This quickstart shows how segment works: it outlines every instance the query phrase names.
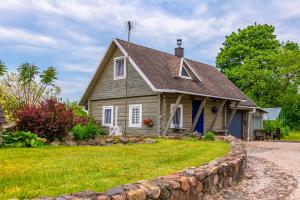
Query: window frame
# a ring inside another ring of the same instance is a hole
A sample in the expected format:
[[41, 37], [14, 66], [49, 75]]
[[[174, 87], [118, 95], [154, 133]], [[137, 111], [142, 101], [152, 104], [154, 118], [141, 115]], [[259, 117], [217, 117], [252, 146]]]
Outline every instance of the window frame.
[[[115, 57], [114, 60], [114, 80], [118, 80], [125, 79], [126, 77], [126, 73], [127, 69], [126, 64], [126, 58], [125, 56], [121, 56], [119, 57]], [[116, 64], [118, 60], [122, 60], [123, 58], [124, 66], [124, 75], [122, 76], [117, 76], [116, 74], [117, 70], [115, 69], [117, 69], [117, 65]]]
[[[129, 107], [129, 121], [128, 126], [131, 128], [141, 128], [142, 126], [142, 119], [143, 113], [142, 108], [142, 104], [130, 104]], [[133, 114], [132, 112], [133, 108], [138, 108], [140, 113], [140, 116], [139, 123], [135, 124], [132, 123], [132, 114]]]
[[[180, 68], [180, 70], [179, 74], [181, 78], [190, 79], [191, 81], [192, 78], [186, 67], [182, 64]], [[184, 68], [188, 75], [189, 76], [186, 76], [182, 75], [182, 69]]]
[[[112, 106], [103, 106], [102, 109], [102, 126], [105, 127], [109, 127], [113, 126], [114, 114], [114, 107]], [[105, 123], [105, 110], [111, 110], [111, 123]]]
[[[180, 115], [181, 113], [180, 120], [179, 128], [183, 128], [183, 104], [179, 104], [178, 107], [180, 110]], [[173, 119], [175, 115], [174, 115], [171, 122], [170, 127], [171, 128], [177, 128], [173, 122]], [[171, 107], [170, 114], [172, 114], [172, 111], [175, 105], [176, 104], [171, 104]]]

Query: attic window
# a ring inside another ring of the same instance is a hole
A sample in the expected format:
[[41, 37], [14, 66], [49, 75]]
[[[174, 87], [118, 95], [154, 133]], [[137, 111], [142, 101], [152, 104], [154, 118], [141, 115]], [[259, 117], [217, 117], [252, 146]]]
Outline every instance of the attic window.
[[188, 79], [192, 79], [190, 75], [184, 66], [183, 65], [180, 69], [180, 77]]
[[114, 59], [114, 80], [124, 79], [126, 75], [126, 62], [125, 57], [118, 57]]

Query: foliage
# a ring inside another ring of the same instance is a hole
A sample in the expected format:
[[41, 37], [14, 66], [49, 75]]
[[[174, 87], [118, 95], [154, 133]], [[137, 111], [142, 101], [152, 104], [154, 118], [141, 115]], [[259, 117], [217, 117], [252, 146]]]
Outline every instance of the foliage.
[[47, 140], [38, 137], [37, 135], [30, 132], [20, 131], [14, 132], [16, 133], [11, 133], [4, 131], [3, 136], [3, 145], [7, 147], [37, 147], [44, 146], [46, 141]]
[[298, 131], [290, 131], [290, 133], [283, 138], [283, 140], [294, 141], [300, 141], [300, 132]]
[[268, 131], [274, 131], [278, 128], [280, 128], [280, 134], [281, 138], [282, 138], [288, 135], [290, 130], [290, 128], [289, 127], [285, 125], [283, 120], [278, 119], [276, 120], [265, 120], [264, 123], [264, 129], [266, 129]]
[[21, 110], [17, 112], [18, 124], [18, 129], [26, 131], [30, 131], [37, 134], [41, 137], [45, 138], [49, 141], [53, 141], [56, 138], [61, 139], [66, 135], [68, 130], [72, 127], [73, 123], [73, 113], [72, 109], [68, 108], [65, 104], [60, 102], [55, 98], [51, 98], [40, 103], [40, 105], [25, 105]]
[[234, 32], [227, 36], [225, 42], [223, 43], [223, 47], [218, 54], [216, 60], [216, 66], [223, 72], [229, 69], [243, 65], [245, 59], [251, 59], [257, 56], [263, 55], [267, 55], [271, 52], [279, 47], [280, 45], [279, 41], [276, 39], [276, 35], [274, 33], [275, 27], [266, 24], [264, 25], [260, 25], [255, 24], [247, 27], [243, 29], [238, 29], [237, 33]]
[[[230, 147], [228, 143], [219, 141], [213, 142], [200, 141], [196, 139], [184, 140], [177, 140], [157, 139], [157, 143], [149, 144], [115, 145], [102, 147], [92, 146], [48, 146], [41, 148], [30, 148], [24, 149], [12, 148], [0, 149], [0, 199], [15, 199], [21, 193], [25, 195], [29, 189], [31, 194], [38, 193], [38, 196], [54, 196], [71, 193], [88, 189], [101, 192], [116, 186], [141, 180], [147, 180], [151, 178], [173, 173], [179, 170], [192, 166], [198, 166], [227, 154]], [[24, 198], [30, 199], [35, 198], [31, 195]]]
[[79, 103], [75, 102], [66, 101], [66, 105], [72, 109], [74, 114], [74, 116], [79, 117], [87, 117], [87, 112], [85, 111], [83, 106], [78, 105], [78, 104]]
[[[0, 60], [0, 103], [4, 110], [7, 121], [11, 121], [15, 120], [14, 113], [24, 105], [27, 104], [32, 105], [36, 105], [40, 102], [51, 97], [56, 97], [60, 94], [61, 90], [54, 82], [57, 78], [57, 73], [54, 67], [49, 67], [45, 70], [39, 71], [38, 67], [32, 64], [27, 63], [21, 64], [19, 68], [17, 73], [10, 72], [6, 72], [6, 68], [4, 64]], [[36, 81], [39, 79], [41, 81]]]
[[6, 71], [6, 66], [0, 59], [0, 76], [3, 76]]
[[214, 141], [215, 139], [215, 133], [213, 131], [209, 131], [203, 136], [203, 140], [206, 141]]
[[66, 102], [67, 107], [71, 108], [73, 111], [74, 117], [73, 124], [76, 125], [78, 124], [85, 125], [91, 120], [87, 115], [87, 113], [84, 109], [84, 107], [77, 104], [77, 102], [73, 102], [67, 101]]
[[95, 124], [95, 123], [91, 121], [84, 125], [79, 124], [73, 127], [71, 131], [73, 134], [76, 140], [80, 140], [91, 139], [97, 138], [96, 137], [104, 134], [104, 130]]
[[217, 67], [237, 86], [247, 95], [251, 98], [261, 107], [281, 107], [286, 116], [288, 125], [293, 128], [300, 128], [300, 95], [299, 91], [300, 77], [300, 49], [298, 44], [289, 41], [284, 43], [279, 42], [274, 34], [275, 28], [269, 25], [257, 25], [255, 24], [230, 35], [226, 37], [226, 41], [224, 42], [224, 46], [219, 53], [216, 60]]

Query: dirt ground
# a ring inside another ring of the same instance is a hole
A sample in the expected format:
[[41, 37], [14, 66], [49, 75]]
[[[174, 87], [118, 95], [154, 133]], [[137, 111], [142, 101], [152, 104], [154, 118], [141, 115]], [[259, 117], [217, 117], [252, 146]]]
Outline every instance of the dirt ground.
[[276, 142], [247, 142], [248, 158], [248, 164], [245, 178], [238, 186], [224, 191], [214, 198], [220, 200], [226, 199], [247, 200], [279, 200], [283, 199], [294, 200], [300, 200], [300, 143]]

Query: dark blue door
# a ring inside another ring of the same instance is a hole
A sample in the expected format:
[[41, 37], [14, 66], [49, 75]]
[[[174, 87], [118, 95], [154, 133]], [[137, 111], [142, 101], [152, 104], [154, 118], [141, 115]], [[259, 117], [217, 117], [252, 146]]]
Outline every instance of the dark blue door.
[[[192, 131], [196, 131], [203, 134], [204, 120], [204, 113], [202, 110], [202, 112], [197, 123], [195, 127], [195, 130]], [[200, 106], [201, 102], [200, 100], [193, 100], [192, 103], [192, 120], [194, 123], [194, 117], [195, 119], [198, 110]]]
[[243, 119], [242, 112], [240, 111], [236, 111], [236, 112], [229, 126], [229, 134], [230, 134], [237, 138], [242, 139], [243, 131]]

